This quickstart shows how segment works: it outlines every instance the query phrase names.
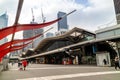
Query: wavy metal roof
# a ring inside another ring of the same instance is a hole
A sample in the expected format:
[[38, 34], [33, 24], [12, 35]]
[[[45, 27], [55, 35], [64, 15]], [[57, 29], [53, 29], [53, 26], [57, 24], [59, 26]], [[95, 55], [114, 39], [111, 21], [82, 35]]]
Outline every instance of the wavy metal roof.
[[[74, 32], [78, 32], [80, 36], [80, 34], [85, 34], [91, 36], [95, 36], [95, 33], [82, 29], [76, 27], [74, 28], [71, 30], [70, 30], [63, 34], [58, 36], [47, 38], [46, 38], [39, 43], [37, 47], [36, 47], [34, 51], [38, 51], [36, 50], [41, 49], [45, 46], [53, 43], [58, 40], [65, 40], [69, 37], [70, 37], [74, 36], [72, 35]], [[77, 34], [76, 33], [76, 35], [77, 35]]]

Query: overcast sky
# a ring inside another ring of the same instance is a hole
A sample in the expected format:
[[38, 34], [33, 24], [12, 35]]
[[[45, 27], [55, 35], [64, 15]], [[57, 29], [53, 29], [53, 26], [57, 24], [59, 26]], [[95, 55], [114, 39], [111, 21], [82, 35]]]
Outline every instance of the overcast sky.
[[[72, 29], [73, 27], [77, 27], [85, 29], [92, 31], [94, 31], [100, 28], [111, 26], [116, 24], [116, 20], [114, 8], [113, 0], [24, 0], [24, 1], [21, 14], [19, 21], [20, 25], [21, 24], [31, 23], [29, 22], [33, 19], [32, 18], [31, 8], [33, 8], [35, 19], [35, 21], [40, 23], [42, 22], [41, 13], [41, 7], [46, 18], [46, 22], [49, 21], [53, 20], [57, 18], [57, 15], [58, 11], [62, 11], [67, 13], [75, 9], [77, 10], [77, 11], [67, 17], [68, 21], [69, 29]], [[14, 22], [17, 8], [18, 0], [0, 0], [0, 14], [2, 14], [6, 11], [7, 11], [9, 18], [9, 25], [12, 25]], [[57, 29], [57, 24], [55, 24], [50, 26], [54, 27], [55, 32]]]

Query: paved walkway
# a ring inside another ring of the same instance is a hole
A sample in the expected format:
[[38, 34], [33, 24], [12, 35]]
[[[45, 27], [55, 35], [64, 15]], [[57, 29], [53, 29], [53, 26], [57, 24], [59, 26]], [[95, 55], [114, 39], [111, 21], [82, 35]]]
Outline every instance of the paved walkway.
[[103, 67], [89, 66], [73, 65], [54, 65], [38, 64], [29, 64], [29, 66], [28, 66], [26, 71], [22, 71], [18, 70], [17, 64], [16, 64], [12, 66], [10, 64], [9, 69], [10, 67], [9, 71], [5, 71], [0, 74], [0, 80], [85, 80], [89, 79], [90, 80], [120, 80], [120, 70], [115, 71], [114, 67]]

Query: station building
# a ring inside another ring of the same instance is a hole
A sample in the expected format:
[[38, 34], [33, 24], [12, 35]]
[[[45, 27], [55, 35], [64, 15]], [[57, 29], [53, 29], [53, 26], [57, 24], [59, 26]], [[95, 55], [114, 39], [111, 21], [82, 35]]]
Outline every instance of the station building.
[[120, 46], [120, 42], [119, 44], [120, 38], [120, 25], [116, 25], [116, 26], [109, 27], [104, 29], [98, 30], [95, 33], [82, 29], [76, 27], [71, 30], [70, 30], [63, 34], [55, 37], [46, 38], [42, 40], [36, 48], [32, 50], [28, 50], [25, 54], [23, 54], [21, 59], [28, 59], [28, 60], [36, 63], [53, 64], [78, 64], [83, 65], [81, 64], [104, 66], [110, 66], [114, 64], [114, 58], [115, 56], [119, 56]]

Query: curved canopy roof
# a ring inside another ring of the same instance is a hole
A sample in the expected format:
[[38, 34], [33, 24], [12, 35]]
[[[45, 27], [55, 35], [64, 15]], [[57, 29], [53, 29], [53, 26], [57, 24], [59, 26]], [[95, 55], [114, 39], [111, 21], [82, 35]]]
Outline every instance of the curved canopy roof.
[[[63, 41], [69, 40], [75, 37], [80, 37], [79, 38], [80, 39], [82, 39], [84, 35], [85, 36], [88, 37], [86, 36], [91, 36], [95, 37], [95, 33], [82, 29], [76, 27], [74, 28], [71, 30], [70, 30], [63, 34], [58, 36], [47, 38], [46, 38], [40, 42], [38, 46], [36, 47], [34, 51], [36, 51], [42, 49], [44, 47], [45, 49], [45, 46], [50, 45], [56, 41], [65, 40]], [[77, 39], [78, 39], [78, 38], [77, 38]]]

